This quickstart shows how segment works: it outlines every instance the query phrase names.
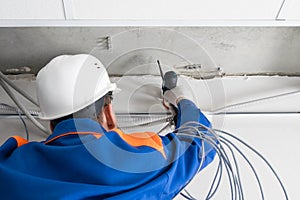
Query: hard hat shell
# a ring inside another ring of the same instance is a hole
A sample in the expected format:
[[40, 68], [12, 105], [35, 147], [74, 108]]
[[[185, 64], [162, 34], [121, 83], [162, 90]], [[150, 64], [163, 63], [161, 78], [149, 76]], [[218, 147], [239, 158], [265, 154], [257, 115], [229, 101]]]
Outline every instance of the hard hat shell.
[[85, 54], [79, 54], [77, 55], [62, 55], [54, 58], [43, 68], [39, 72], [36, 79], [37, 85], [37, 97], [40, 108], [39, 118], [45, 120], [50, 120], [59, 118], [76, 112], [95, 102], [97, 100], [104, 96], [108, 92], [116, 89], [116, 84], [111, 83], [107, 72], [104, 66], [98, 59], [91, 55]]

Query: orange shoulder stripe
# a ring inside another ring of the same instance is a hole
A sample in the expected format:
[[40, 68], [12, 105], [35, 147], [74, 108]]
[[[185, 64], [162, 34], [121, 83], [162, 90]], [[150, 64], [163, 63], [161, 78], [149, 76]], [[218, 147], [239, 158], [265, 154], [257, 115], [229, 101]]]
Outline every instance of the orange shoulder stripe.
[[19, 148], [21, 146], [28, 143], [28, 140], [25, 139], [19, 136], [12, 136], [12, 139], [13, 137], [16, 141]]
[[155, 149], [161, 153], [166, 160], [166, 155], [165, 153], [163, 144], [161, 139], [156, 133], [152, 132], [140, 132], [128, 134], [123, 133], [120, 129], [115, 128], [112, 131], [116, 132], [122, 139], [130, 145], [136, 147], [142, 146], [146, 146], [151, 147]]
[[90, 134], [94, 136], [95, 137], [97, 138], [95, 139], [99, 139], [103, 134], [98, 133], [94, 132], [67, 132], [69, 133], [62, 134], [55, 137], [49, 140], [44, 142], [44, 144], [50, 143], [51, 142], [59, 138], [69, 135], [86, 135]]

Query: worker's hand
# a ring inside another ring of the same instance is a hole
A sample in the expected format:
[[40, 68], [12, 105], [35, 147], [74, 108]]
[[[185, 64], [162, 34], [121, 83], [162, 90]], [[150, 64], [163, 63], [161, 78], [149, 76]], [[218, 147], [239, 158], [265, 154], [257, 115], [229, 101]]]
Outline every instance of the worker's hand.
[[170, 90], [165, 91], [164, 96], [164, 100], [165, 100], [176, 107], [180, 100], [185, 99], [187, 99], [193, 101], [194, 99], [194, 97], [191, 91], [179, 86], [176, 87]]

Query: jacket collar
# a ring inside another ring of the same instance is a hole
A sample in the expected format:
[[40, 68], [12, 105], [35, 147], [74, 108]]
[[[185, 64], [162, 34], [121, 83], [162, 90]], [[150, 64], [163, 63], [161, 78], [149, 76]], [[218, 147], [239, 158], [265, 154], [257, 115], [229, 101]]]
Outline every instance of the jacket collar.
[[46, 140], [47, 141], [53, 138], [66, 133], [73, 132], [90, 132], [104, 134], [108, 132], [100, 125], [100, 124], [95, 121], [91, 119], [85, 118], [75, 118], [71, 119], [68, 119], [61, 122], [57, 124], [53, 132]]

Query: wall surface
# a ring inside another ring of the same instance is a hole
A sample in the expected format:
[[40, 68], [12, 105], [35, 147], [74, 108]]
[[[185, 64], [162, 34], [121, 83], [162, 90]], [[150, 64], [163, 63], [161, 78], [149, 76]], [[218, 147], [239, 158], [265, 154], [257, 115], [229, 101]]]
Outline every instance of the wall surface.
[[60, 20], [65, 19], [63, 7], [63, 1], [59, 0], [42, 1], [38, 0], [26, 0], [22, 1], [18, 0], [12, 0], [8, 1], [2, 0], [0, 2], [0, 19], [3, 20], [7, 19], [8, 20], [14, 19], [14, 20], [18, 19], [27, 20], [37, 19], [48, 20], [46, 19]]
[[75, 20], [119, 20], [124, 21], [128, 20], [143, 21], [150, 20], [154, 21], [161, 20], [167, 20], [171, 21], [180, 20], [192, 21], [207, 20], [265, 20], [269, 21], [284, 20], [300, 20], [299, 9], [299, 2], [296, 0], [254, 0], [250, 1], [228, 0], [224, 1], [220, 0], [213, 0], [209, 1], [201, 0], [188, 0], [184, 2], [177, 0], [166, 0], [162, 2], [158, 0], [147, 1], [129, 0], [125, 2], [113, 0], [109, 1], [99, 0], [54, 0], [43, 2], [36, 0], [26, 0], [26, 1], [12, 0], [8, 1], [0, 0], [0, 20], [10, 19], [18, 19], [25, 20], [36, 19], [64, 20], [68, 21]]
[[45, 2], [46, 3], [36, 0], [32, 0], [20, 1], [16, 0], [6, 1], [0, 1], [1, 6], [0, 19], [85, 19], [111, 19], [134, 20], [181, 19], [195, 20], [204, 19], [260, 19], [275, 20], [280, 8], [282, 1], [280, 0], [255, 0], [247, 2], [235, 0], [220, 1], [218, 0], [209, 1], [189, 0], [183, 3], [177, 0], [168, 0], [161, 2], [157, 0], [149, 1], [145, 1], [131, 0], [126, 2], [113, 0], [109, 1], [97, 0], [53, 0]]

